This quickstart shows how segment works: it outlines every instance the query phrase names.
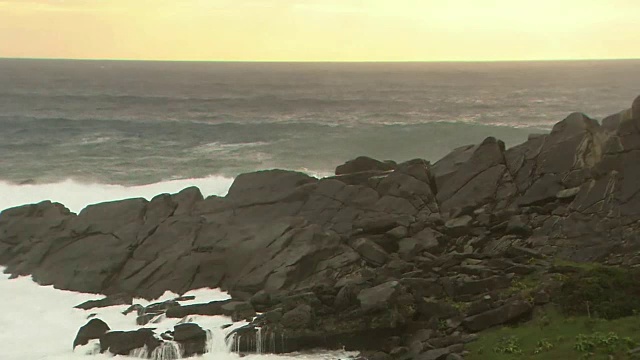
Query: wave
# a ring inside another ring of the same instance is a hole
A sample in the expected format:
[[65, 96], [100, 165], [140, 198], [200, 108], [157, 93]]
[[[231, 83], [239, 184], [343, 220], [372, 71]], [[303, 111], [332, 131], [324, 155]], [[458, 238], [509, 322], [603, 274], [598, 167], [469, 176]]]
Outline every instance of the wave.
[[[9, 280], [9, 275], [3, 273], [4, 268], [0, 266], [0, 294], [11, 294], [0, 298], [0, 307], [12, 310], [0, 312], [0, 322], [4, 331], [0, 331], [0, 344], [2, 344], [2, 360], [70, 360], [74, 359], [97, 360], [115, 359], [108, 354], [90, 355], [86, 354], [90, 347], [78, 347], [75, 352], [71, 348], [71, 344], [79, 328], [88, 322], [87, 315], [92, 314], [104, 321], [115, 330], [133, 331], [138, 329], [135, 312], [125, 316], [121, 314], [129, 305], [122, 305], [93, 309], [86, 311], [74, 308], [77, 304], [103, 297], [99, 295], [59, 290], [51, 286], [40, 286], [27, 276]], [[223, 339], [226, 334], [235, 327], [243, 325], [244, 322], [235, 323], [232, 327], [223, 330], [223, 325], [231, 324], [231, 319], [221, 316], [196, 316], [192, 318], [202, 327], [212, 332], [213, 341], [209, 345], [210, 352], [199, 358], [205, 360], [238, 360], [242, 357], [238, 354], [229, 352]], [[278, 355], [258, 355], [252, 354], [241, 358], [248, 360], [285, 360], [289, 359], [310, 360], [321, 360], [349, 358], [356, 354], [337, 351], [327, 351], [314, 354]], [[217, 289], [200, 289], [184, 294], [196, 296], [195, 301], [182, 302], [183, 305], [228, 299], [228, 294]], [[174, 327], [179, 319], [165, 319], [154, 325], [158, 334]], [[152, 302], [136, 298], [133, 302], [146, 306], [153, 302], [172, 299], [179, 295], [167, 292], [162, 296]]]
[[[203, 97], [152, 95], [106, 94], [68, 94], [0, 93], [0, 97], [6, 101], [21, 102], [34, 102], [32, 101], [59, 103], [65, 104], [70, 103], [109, 104], [121, 106], [123, 105], [134, 106], [157, 105], [165, 106], [169, 104], [175, 105], [186, 104], [191, 107], [198, 106], [229, 106], [233, 108], [240, 106], [245, 107], [257, 107], [261, 109], [273, 109], [280, 106], [295, 107], [314, 107], [335, 106], [339, 107], [362, 106], [374, 106], [383, 107], [389, 105], [389, 100], [385, 98], [372, 99], [355, 97], [351, 98], [323, 98], [263, 95]], [[393, 100], [393, 104], [406, 106], [411, 102], [404, 100]], [[103, 109], [114, 109], [108, 106]]]
[[[0, 115], [0, 122], [6, 128], [16, 128], [23, 132], [28, 127], [33, 127], [34, 131], [45, 125], [53, 130], [67, 127], [76, 130], [121, 130], [154, 131], [160, 122], [164, 126], [171, 126], [175, 129], [185, 129], [194, 128], [198, 131], [215, 129], [218, 133], [222, 131], [244, 131], [254, 134], [270, 129], [278, 131], [295, 127], [297, 131], [318, 129], [337, 128], [362, 129], [362, 131], [390, 128], [424, 128], [445, 126], [463, 128], [469, 127], [476, 128], [491, 128], [549, 130], [562, 118], [555, 119], [541, 118], [522, 118], [517, 121], [510, 121], [502, 116], [492, 119], [481, 118], [479, 114], [461, 115], [453, 119], [434, 118], [429, 120], [427, 114], [420, 116], [415, 112], [405, 113], [372, 113], [362, 117], [354, 116], [338, 116], [331, 118], [308, 116], [301, 121], [298, 117], [282, 116], [232, 121], [228, 119], [218, 119], [208, 115], [202, 118], [196, 117], [185, 119], [146, 119], [98, 118], [93, 117], [73, 118], [42, 116], [24, 116]], [[112, 140], [106, 137], [102, 137], [98, 140], [102, 142]], [[410, 116], [416, 117], [413, 119], [405, 119]], [[254, 131], [258, 127], [262, 131]], [[90, 142], [95, 140], [82, 139]], [[398, 120], [393, 117], [404, 118]]]
[[225, 196], [233, 181], [231, 177], [211, 176], [206, 178], [194, 179], [181, 179], [165, 181], [146, 185], [134, 186], [126, 186], [109, 184], [89, 183], [84, 183], [71, 179], [56, 183], [42, 184], [14, 184], [0, 181], [0, 210], [22, 205], [36, 203], [46, 200], [62, 203], [73, 212], [78, 213], [88, 205], [102, 202], [142, 197], [149, 200], [158, 194], [167, 193], [176, 193], [185, 188], [192, 186], [197, 186], [205, 196], [216, 195]]

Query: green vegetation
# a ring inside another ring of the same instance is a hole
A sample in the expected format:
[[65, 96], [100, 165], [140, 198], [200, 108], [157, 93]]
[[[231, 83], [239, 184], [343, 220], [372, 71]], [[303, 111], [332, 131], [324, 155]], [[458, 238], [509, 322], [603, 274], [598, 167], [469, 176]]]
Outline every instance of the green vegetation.
[[533, 303], [534, 301], [534, 295], [535, 291], [539, 288], [541, 279], [541, 273], [534, 273], [529, 275], [516, 277], [512, 280], [510, 287], [503, 292], [503, 296], [510, 297], [518, 295], [524, 300]]
[[478, 341], [467, 345], [467, 349], [471, 353], [464, 359], [473, 360], [551, 359], [565, 360], [572, 359], [582, 359], [607, 360], [611, 358], [616, 359], [633, 359], [627, 352], [640, 345], [640, 317], [633, 316], [611, 320], [595, 319], [584, 316], [576, 317], [566, 317], [554, 307], [549, 307], [545, 312], [541, 312], [530, 322], [514, 327], [508, 327], [490, 330], [481, 334]]
[[596, 318], [615, 319], [636, 314], [640, 309], [640, 271], [636, 269], [628, 269], [600, 266], [591, 266], [570, 274], [566, 274], [562, 287], [555, 301], [566, 315], [586, 316]]
[[552, 264], [556, 267], [561, 267], [572, 268], [576, 270], [582, 270], [586, 271], [601, 268], [604, 266], [599, 263], [589, 262], [574, 262], [560, 259], [556, 259]]
[[[552, 298], [554, 304], [536, 313], [533, 320], [527, 323], [505, 328], [489, 330], [481, 334], [478, 341], [467, 346], [471, 353], [464, 359], [477, 360], [542, 359], [593, 359], [597, 360], [622, 359], [640, 359], [640, 355], [629, 355], [629, 350], [640, 347], [640, 269], [619, 268], [590, 263], [576, 263], [556, 261], [555, 266], [567, 270], [553, 275], [552, 279], [562, 284]], [[526, 300], [541, 283], [540, 273], [514, 279], [510, 288], [506, 291], [507, 295], [520, 295]]]
[[442, 299], [446, 304], [450, 305], [454, 308], [461, 313], [463, 313], [467, 311], [471, 305], [471, 302], [461, 302], [453, 300], [451, 297], [446, 297]]

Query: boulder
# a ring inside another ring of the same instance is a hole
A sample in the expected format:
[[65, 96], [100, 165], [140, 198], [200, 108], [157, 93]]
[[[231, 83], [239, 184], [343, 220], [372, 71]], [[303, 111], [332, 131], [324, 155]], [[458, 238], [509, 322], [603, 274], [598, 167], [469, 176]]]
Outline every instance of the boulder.
[[301, 186], [317, 182], [317, 179], [299, 172], [280, 170], [268, 170], [242, 174], [235, 179], [227, 194], [226, 199], [230, 201], [236, 206], [245, 206], [278, 202], [284, 202], [294, 200], [299, 193], [298, 191]]
[[386, 263], [389, 258], [389, 254], [380, 246], [374, 242], [369, 239], [365, 238], [359, 238], [354, 241], [352, 247], [363, 259], [369, 263], [374, 266], [380, 266]]
[[519, 320], [527, 316], [531, 313], [533, 306], [528, 302], [520, 300], [516, 300], [499, 307], [471, 317], [464, 319], [463, 324], [467, 330], [474, 332], [478, 332], [493, 326], [504, 324]]
[[308, 305], [300, 305], [295, 308], [283, 314], [283, 316], [281, 320], [281, 324], [286, 328], [291, 329], [299, 329], [308, 327], [311, 323], [313, 318], [313, 312], [312, 308]]
[[631, 110], [631, 114], [632, 118], [636, 119], [640, 119], [640, 96], [639, 96], [637, 97], [636, 97], [632, 104]]
[[354, 306], [358, 306], [359, 304], [357, 297], [360, 291], [360, 286], [352, 283], [348, 283], [341, 288], [337, 294], [335, 298], [333, 306], [336, 310], [341, 311], [346, 310]]
[[448, 233], [452, 236], [460, 236], [468, 233], [471, 224], [473, 220], [472, 216], [466, 215], [460, 217], [448, 220], [445, 224], [445, 229], [446, 227]]
[[248, 302], [232, 301], [222, 305], [221, 308], [223, 314], [231, 317], [233, 321], [240, 321], [245, 320], [250, 321], [256, 316], [256, 312], [252, 305]]
[[184, 323], [175, 326], [173, 340], [181, 345], [184, 353], [184, 357], [189, 357], [198, 355], [202, 355], [206, 352], [207, 334], [199, 325], [191, 323]]
[[136, 331], [111, 331], [104, 334], [100, 337], [100, 352], [103, 353], [108, 352], [114, 355], [121, 355], [128, 356], [132, 351], [146, 347], [149, 353], [153, 352], [161, 343], [155, 336], [152, 329], [141, 329]]
[[561, 199], [569, 199], [573, 198], [579, 193], [581, 188], [579, 187], [575, 187], [573, 188], [567, 189], [559, 191], [556, 195], [556, 198]]
[[444, 360], [451, 354], [451, 350], [447, 348], [443, 348], [439, 349], [435, 349], [429, 350], [421, 354], [416, 357], [416, 360]]
[[[440, 206], [440, 211], [445, 214], [458, 209], [476, 209], [494, 199], [497, 190], [506, 168], [504, 157], [505, 146], [503, 142], [492, 137], [488, 137], [476, 147], [472, 148], [470, 156], [457, 165], [446, 165], [454, 170], [446, 175], [446, 181], [442, 181], [442, 177], [436, 177], [437, 187], [437, 199]], [[434, 165], [434, 173], [438, 171], [439, 162]], [[440, 161], [446, 161], [446, 158]]]
[[431, 172], [435, 181], [436, 189], [440, 190], [451, 176], [456, 172], [461, 165], [466, 163], [472, 156], [477, 146], [471, 145], [467, 145], [455, 149], [434, 164], [431, 168]]
[[103, 321], [99, 319], [92, 319], [86, 324], [80, 328], [73, 343], [74, 350], [78, 346], [88, 345], [89, 340], [98, 339], [103, 335], [110, 330], [109, 326]]
[[393, 170], [398, 166], [392, 162], [383, 162], [364, 156], [360, 156], [353, 160], [348, 161], [344, 164], [339, 166], [335, 169], [335, 175], [341, 175], [350, 174], [368, 171], [389, 171]]
[[374, 287], [362, 290], [358, 295], [357, 298], [363, 311], [372, 311], [387, 309], [393, 302], [398, 293], [401, 286], [398, 281], [391, 281]]
[[526, 217], [522, 215], [515, 215], [508, 221], [506, 229], [506, 233], [509, 234], [516, 235], [524, 237], [531, 235], [532, 231], [531, 227], [528, 225]]

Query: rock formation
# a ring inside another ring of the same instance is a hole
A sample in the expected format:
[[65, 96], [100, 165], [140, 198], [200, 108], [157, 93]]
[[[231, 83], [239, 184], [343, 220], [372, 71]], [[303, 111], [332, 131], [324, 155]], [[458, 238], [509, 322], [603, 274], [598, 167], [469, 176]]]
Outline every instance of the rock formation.
[[[125, 304], [132, 297], [156, 298], [167, 290], [182, 294], [191, 289], [220, 287], [231, 292], [235, 300], [188, 307], [172, 306], [161, 310], [169, 316], [181, 317], [190, 314], [225, 314], [237, 320], [253, 318], [256, 310], [264, 314], [229, 336], [242, 351], [256, 351], [255, 333], [262, 330], [262, 340], [276, 335], [287, 340], [260, 347], [271, 352], [289, 352], [317, 347], [367, 350], [402, 358], [439, 359], [461, 351], [462, 344], [472, 340], [475, 332], [528, 317], [536, 305], [546, 303], [556, 284], [549, 278], [527, 299], [511, 289], [524, 276], [551, 270], [551, 258], [622, 265], [640, 264], [640, 181], [640, 96], [631, 109], [606, 119], [602, 124], [578, 112], [557, 123], [549, 134], [531, 136], [527, 142], [506, 150], [503, 141], [490, 137], [478, 144], [458, 148], [434, 164], [418, 159], [399, 164], [362, 157], [339, 166], [334, 177], [319, 179], [297, 172], [276, 169], [239, 175], [225, 197], [212, 196], [205, 199], [197, 188], [188, 188], [175, 195], [161, 194], [150, 200], [132, 199], [89, 206], [76, 215], [60, 204], [45, 202], [4, 210], [0, 215], [0, 262], [13, 276], [31, 274], [38, 283], [65, 289], [116, 296], [112, 301]], [[158, 345], [143, 331], [126, 339], [153, 347]], [[105, 333], [105, 344], [123, 334]]]

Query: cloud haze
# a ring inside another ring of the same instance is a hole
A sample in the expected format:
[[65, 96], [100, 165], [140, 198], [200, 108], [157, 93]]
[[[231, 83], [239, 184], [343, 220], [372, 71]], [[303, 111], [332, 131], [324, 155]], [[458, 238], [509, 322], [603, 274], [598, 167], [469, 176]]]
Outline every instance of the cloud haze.
[[0, 0], [0, 57], [122, 58], [135, 59], [229, 60], [299, 60], [366, 61], [551, 59], [600, 58], [640, 58], [640, 22], [636, 20], [640, 11], [640, 1], [622, 0], [439, 0], [107, 0]]

